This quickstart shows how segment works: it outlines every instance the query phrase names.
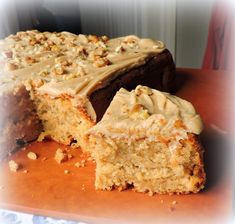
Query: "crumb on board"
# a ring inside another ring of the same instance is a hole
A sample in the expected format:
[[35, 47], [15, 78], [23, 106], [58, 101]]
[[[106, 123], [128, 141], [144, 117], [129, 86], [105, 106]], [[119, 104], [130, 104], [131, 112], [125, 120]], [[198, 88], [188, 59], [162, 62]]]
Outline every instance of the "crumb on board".
[[10, 160], [8, 163], [10, 170], [10, 171], [15, 172], [16, 172], [20, 169], [21, 165], [17, 163], [13, 160]]
[[28, 170], [24, 170], [23, 173], [28, 173], [29, 171]]
[[68, 156], [66, 151], [59, 148], [58, 148], [55, 153], [55, 155], [54, 159], [55, 159], [58, 164], [59, 162], [59, 164], [68, 160]]
[[64, 170], [65, 175], [66, 174], [69, 174], [71, 172], [68, 170]]
[[40, 160], [45, 161], [47, 160], [47, 157], [44, 157]]
[[174, 200], [173, 202], [172, 200], [172, 205], [176, 205], [177, 203], [178, 202]]
[[93, 158], [92, 157], [88, 157], [87, 160], [88, 161], [93, 161]]
[[86, 161], [87, 160], [83, 159], [79, 162], [77, 162], [76, 161], [75, 166], [79, 168], [81, 167], [85, 167], [86, 165]]
[[82, 191], [85, 191], [85, 186], [86, 185], [82, 184]]
[[69, 160], [73, 158], [73, 155], [72, 154], [68, 154], [68, 158]]
[[38, 157], [38, 155], [36, 153], [32, 152], [28, 152], [27, 155], [28, 158], [32, 160], [36, 160]]
[[163, 203], [164, 201], [165, 200], [161, 199], [160, 203]]

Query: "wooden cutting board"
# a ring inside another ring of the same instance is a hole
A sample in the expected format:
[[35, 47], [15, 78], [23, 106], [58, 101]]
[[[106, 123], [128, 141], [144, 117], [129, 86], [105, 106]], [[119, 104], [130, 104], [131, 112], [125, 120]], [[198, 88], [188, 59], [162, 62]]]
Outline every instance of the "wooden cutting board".
[[[229, 115], [232, 111], [229, 99], [233, 94], [228, 91], [229, 81], [224, 81], [226, 73], [183, 69], [178, 69], [177, 89], [176, 94], [192, 102], [201, 114], [205, 124], [205, 130], [202, 134], [202, 143], [205, 148], [205, 160], [207, 176], [207, 184], [205, 189], [198, 194], [180, 195], [155, 195], [151, 197], [146, 194], [136, 193], [130, 189], [122, 192], [116, 191], [96, 191], [94, 187], [95, 163], [87, 160], [87, 156], [83, 155], [79, 149], [72, 149], [51, 141], [30, 144], [27, 148], [17, 152], [1, 164], [0, 177], [0, 207], [3, 208], [53, 217], [84, 221], [91, 223], [194, 223], [221, 223], [229, 220], [232, 210], [232, 186], [230, 160], [231, 154], [229, 138], [232, 131], [229, 125]], [[68, 149], [73, 158], [59, 165], [54, 159], [55, 151], [59, 148]], [[8, 162], [11, 158], [22, 165], [21, 169], [16, 173], [9, 171]], [[35, 160], [28, 159], [26, 154], [30, 151], [36, 152], [39, 157]], [[84, 167], [75, 167], [76, 162], [86, 161]]]

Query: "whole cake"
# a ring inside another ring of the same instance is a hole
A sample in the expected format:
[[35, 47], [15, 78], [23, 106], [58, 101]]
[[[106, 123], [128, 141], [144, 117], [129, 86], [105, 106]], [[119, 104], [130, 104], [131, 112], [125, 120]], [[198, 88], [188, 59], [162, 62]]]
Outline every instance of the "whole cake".
[[122, 87], [129, 89], [133, 89], [139, 84], [145, 85], [169, 92], [173, 84], [175, 67], [170, 53], [162, 42], [148, 39], [141, 39], [133, 35], [109, 40], [106, 36], [99, 37], [92, 35], [76, 35], [67, 32], [55, 33], [34, 31], [19, 32], [0, 41], [0, 51], [1, 55], [0, 62], [0, 102], [1, 106], [0, 129], [0, 154], [1, 158], [23, 144], [37, 139], [41, 140], [46, 137], [67, 145], [83, 146], [83, 136], [86, 131], [100, 120], [116, 92]]
[[205, 175], [203, 161], [203, 150], [198, 138], [202, 128], [202, 122], [200, 117], [196, 112], [192, 104], [178, 97], [143, 86], [138, 86], [130, 92], [122, 88], [118, 91], [103, 117], [101, 121], [89, 130], [86, 135], [86, 140], [92, 155], [96, 161], [96, 178], [95, 185], [97, 189], [110, 190], [113, 188], [124, 189], [131, 185], [139, 192], [147, 192], [151, 195], [154, 193], [166, 193], [170, 194], [175, 193], [188, 193], [192, 192], [196, 193], [204, 187], [205, 179]]

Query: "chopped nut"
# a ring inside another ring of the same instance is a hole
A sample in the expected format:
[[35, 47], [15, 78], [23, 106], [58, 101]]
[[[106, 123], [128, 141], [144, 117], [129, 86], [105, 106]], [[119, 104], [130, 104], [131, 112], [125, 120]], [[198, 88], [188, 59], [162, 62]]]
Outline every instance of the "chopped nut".
[[59, 164], [68, 160], [68, 156], [66, 152], [67, 151], [61, 150], [63, 149], [58, 148], [56, 151], [54, 159], [58, 162], [56, 163], [60, 163]]
[[62, 75], [64, 72], [65, 71], [61, 64], [56, 64], [54, 68], [52, 69], [52, 73], [55, 75]]
[[52, 52], [57, 52], [61, 49], [56, 45], [52, 45], [50, 49]]
[[1, 54], [6, 58], [12, 58], [13, 56], [13, 52], [9, 50], [10, 51], [6, 51]]
[[6, 64], [6, 69], [10, 71], [18, 69], [18, 65], [14, 63], [11, 62]]
[[34, 63], [36, 63], [36, 59], [33, 58], [29, 56], [28, 56], [24, 59], [27, 64], [32, 65]]
[[97, 56], [106, 56], [107, 54], [107, 53], [106, 49], [105, 49], [101, 47], [98, 48], [94, 50], [94, 55]]
[[108, 37], [104, 35], [105, 36], [101, 36], [102, 41], [105, 43], [110, 39]]
[[137, 46], [137, 38], [133, 36], [130, 36], [126, 37], [123, 41], [123, 43], [128, 45], [128, 46], [132, 48]]
[[78, 38], [80, 41], [81, 42], [86, 44], [87, 42], [88, 44], [88, 39], [86, 35], [80, 34], [79, 33]]
[[45, 35], [43, 33], [39, 33], [35, 35], [35, 38], [36, 40], [41, 42], [42, 41], [47, 39]]
[[42, 71], [38, 74], [43, 77], [49, 76], [47, 75], [49, 74], [48, 71]]
[[116, 46], [115, 52], [120, 53], [121, 53], [125, 52], [125, 48], [121, 45], [120, 44], [117, 48]]
[[29, 152], [27, 155], [28, 158], [32, 160], [36, 160], [38, 157], [38, 155], [37, 154], [33, 152]]
[[37, 40], [33, 38], [29, 40], [29, 44], [32, 46], [34, 46], [37, 42]]
[[161, 41], [157, 41], [157, 44], [153, 46], [153, 49], [161, 49], [165, 47], [165, 44]]
[[90, 42], [94, 42], [95, 43], [99, 41], [99, 38], [95, 35], [90, 35], [89, 34], [88, 39]]
[[131, 110], [129, 112], [129, 116], [134, 119], [147, 119], [150, 115], [147, 109], [145, 109], [145, 107], [141, 104], [135, 104]]
[[100, 58], [96, 60], [95, 60], [93, 64], [94, 65], [97, 67], [103, 67], [111, 64], [111, 62], [106, 58]]
[[20, 168], [20, 164], [16, 163], [14, 160], [10, 160], [8, 163], [9, 167], [12, 172], [17, 172]]
[[136, 96], [138, 96], [142, 94], [148, 94], [146, 95], [151, 96], [153, 93], [151, 89], [145, 86], [137, 86], [137, 89], [136, 87], [135, 92]]

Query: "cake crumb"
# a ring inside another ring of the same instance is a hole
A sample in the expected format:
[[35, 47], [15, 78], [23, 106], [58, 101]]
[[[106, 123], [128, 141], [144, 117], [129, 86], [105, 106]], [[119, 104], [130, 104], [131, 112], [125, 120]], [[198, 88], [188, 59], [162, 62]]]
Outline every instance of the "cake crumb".
[[28, 173], [29, 171], [28, 170], [24, 170], [23, 173]]
[[92, 157], [88, 157], [87, 160], [88, 161], [93, 161], [93, 158]]
[[10, 160], [8, 163], [9, 165], [10, 171], [15, 172], [17, 172], [20, 168], [20, 164], [16, 163], [14, 160]]
[[72, 154], [68, 154], [68, 158], [69, 160], [73, 158], [73, 155]]
[[172, 200], [172, 205], [176, 205], [177, 203], [178, 202], [174, 200], [173, 202]]
[[86, 185], [82, 184], [82, 191], [85, 191], [85, 186]]
[[55, 159], [58, 164], [59, 162], [59, 164], [68, 160], [68, 156], [67, 153], [63, 150], [59, 148], [56, 150], [56, 151], [54, 159]]
[[47, 160], [47, 157], [44, 157], [40, 160], [44, 161]]
[[161, 203], [165, 202], [161, 199], [160, 203]]
[[66, 174], [69, 174], [71, 172], [68, 170], [64, 170], [65, 175]]
[[84, 160], [79, 161], [81, 162], [77, 162], [76, 161], [75, 166], [79, 168], [81, 167], [85, 167], [86, 164], [86, 160], [82, 159]]
[[32, 160], [36, 160], [38, 157], [38, 155], [36, 153], [32, 152], [28, 152], [27, 157]]

